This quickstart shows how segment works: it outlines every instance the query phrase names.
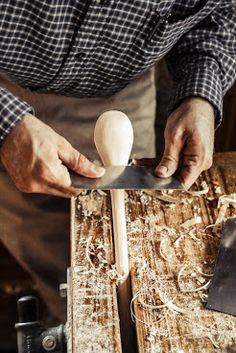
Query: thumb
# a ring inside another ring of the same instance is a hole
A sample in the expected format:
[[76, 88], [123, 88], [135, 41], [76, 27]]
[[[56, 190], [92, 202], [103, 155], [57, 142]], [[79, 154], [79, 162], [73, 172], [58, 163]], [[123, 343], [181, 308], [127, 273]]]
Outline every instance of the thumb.
[[86, 158], [86, 157], [74, 148], [73, 148], [69, 142], [63, 139], [63, 146], [60, 146], [58, 153], [59, 158], [68, 168], [81, 175], [84, 176], [92, 178], [96, 178], [100, 177], [105, 173], [105, 169], [103, 167], [97, 166]]
[[159, 177], [169, 177], [175, 173], [178, 167], [180, 158], [180, 154], [184, 143], [181, 139], [179, 141], [175, 140], [173, 143], [173, 139], [171, 142], [168, 140], [165, 141], [165, 148], [164, 153], [160, 162], [156, 168], [155, 170], [155, 174]]

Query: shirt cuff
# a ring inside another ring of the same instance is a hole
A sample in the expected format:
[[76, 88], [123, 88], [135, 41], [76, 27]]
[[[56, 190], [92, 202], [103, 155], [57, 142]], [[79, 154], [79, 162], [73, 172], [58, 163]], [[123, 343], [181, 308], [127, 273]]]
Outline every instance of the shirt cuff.
[[205, 99], [212, 104], [215, 112], [215, 129], [219, 126], [222, 120], [223, 103], [223, 99], [222, 86], [219, 74], [217, 72], [218, 67], [215, 63], [207, 59], [203, 62], [198, 63], [194, 62], [189, 63], [183, 70], [183, 74], [179, 82], [178, 81], [176, 92], [174, 97], [173, 108], [177, 108], [185, 98], [192, 97], [196, 96]]
[[0, 88], [0, 143], [11, 130], [22, 118], [27, 112], [30, 113], [34, 113], [34, 111], [32, 107], [25, 102], [19, 98], [18, 98], [11, 93], [7, 90], [2, 88]]

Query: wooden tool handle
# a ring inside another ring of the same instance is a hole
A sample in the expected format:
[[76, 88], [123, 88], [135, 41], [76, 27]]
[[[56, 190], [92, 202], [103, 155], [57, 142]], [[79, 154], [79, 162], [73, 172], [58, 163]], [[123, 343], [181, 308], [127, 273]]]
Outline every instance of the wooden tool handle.
[[[127, 165], [132, 147], [133, 143], [133, 131], [131, 123], [127, 116], [123, 113], [118, 111], [107, 111], [98, 118], [95, 128], [94, 135], [95, 144], [99, 154], [105, 166], [114, 165]], [[120, 275], [124, 278], [128, 277], [129, 271], [128, 252], [127, 241], [126, 226], [125, 209], [124, 190], [112, 190], [111, 192], [113, 231], [115, 246], [115, 253], [117, 270]]]

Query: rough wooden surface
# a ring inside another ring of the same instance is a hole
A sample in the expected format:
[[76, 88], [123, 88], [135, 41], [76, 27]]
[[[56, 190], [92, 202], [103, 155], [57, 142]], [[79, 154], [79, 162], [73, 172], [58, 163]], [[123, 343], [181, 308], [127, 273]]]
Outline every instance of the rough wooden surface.
[[70, 293], [69, 303], [70, 307], [69, 324], [68, 330], [69, 334], [69, 353], [90, 353], [94, 352], [105, 353], [120, 353], [121, 349], [119, 325], [119, 319], [117, 309], [116, 286], [116, 273], [112, 265], [114, 261], [111, 237], [110, 210], [110, 204], [108, 198], [100, 195], [96, 191], [87, 195], [83, 195], [76, 199], [72, 200], [71, 238], [72, 254]]
[[[136, 327], [139, 353], [227, 353], [236, 351], [236, 317], [210, 311], [205, 309], [208, 285], [213, 269], [219, 243], [220, 228], [204, 228], [215, 223], [220, 211], [228, 217], [236, 215], [235, 204], [217, 208], [219, 198], [223, 195], [236, 193], [236, 153], [216, 154], [214, 167], [200, 176], [196, 188], [201, 189], [204, 180], [209, 187], [208, 193], [200, 196], [194, 196], [185, 192], [175, 192], [171, 194], [174, 202], [160, 201], [158, 192], [132, 191], [127, 193], [126, 201], [127, 225], [133, 296], [132, 305], [133, 317]], [[72, 349], [69, 353], [91, 352], [95, 351], [104, 353], [121, 352], [120, 344], [115, 282], [116, 274], [112, 265], [114, 261], [110, 228], [110, 204], [108, 195], [102, 196], [95, 192], [74, 199], [74, 213], [72, 217], [72, 280], [71, 303]], [[202, 290], [197, 289], [203, 286]]]
[[[209, 191], [206, 195], [194, 197], [186, 193], [176, 193], [170, 194], [182, 200], [177, 203], [169, 203], [158, 201], [155, 197], [132, 192], [129, 197], [128, 228], [132, 274], [134, 313], [136, 320], [139, 353], [184, 353], [213, 353], [234, 352], [236, 341], [236, 318], [229, 315], [206, 310], [207, 289], [194, 291], [207, 283], [214, 268], [214, 264], [220, 239], [219, 232], [214, 233], [211, 228], [205, 231], [206, 226], [215, 223], [219, 212], [217, 201], [222, 194], [231, 194], [236, 192], [236, 154], [218, 154], [215, 159], [215, 166], [207, 172], [203, 173], [198, 182], [198, 186], [205, 180], [209, 187]], [[236, 215], [236, 209], [228, 206], [225, 214], [229, 217]], [[189, 227], [180, 225], [191, 219], [195, 219], [198, 224]], [[163, 308], [155, 309], [155, 306], [166, 304]]]

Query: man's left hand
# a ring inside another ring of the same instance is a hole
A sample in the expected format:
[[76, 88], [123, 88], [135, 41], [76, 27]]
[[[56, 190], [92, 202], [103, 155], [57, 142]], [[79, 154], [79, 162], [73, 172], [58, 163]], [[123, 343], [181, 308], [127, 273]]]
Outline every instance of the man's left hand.
[[165, 150], [161, 160], [155, 171], [156, 175], [159, 177], [168, 177], [175, 173], [178, 169], [177, 175], [185, 188], [188, 189], [196, 180], [202, 171], [206, 170], [212, 166], [214, 142], [214, 113], [213, 106], [204, 99], [194, 97], [184, 100], [183, 102], [168, 118], [165, 130]]

